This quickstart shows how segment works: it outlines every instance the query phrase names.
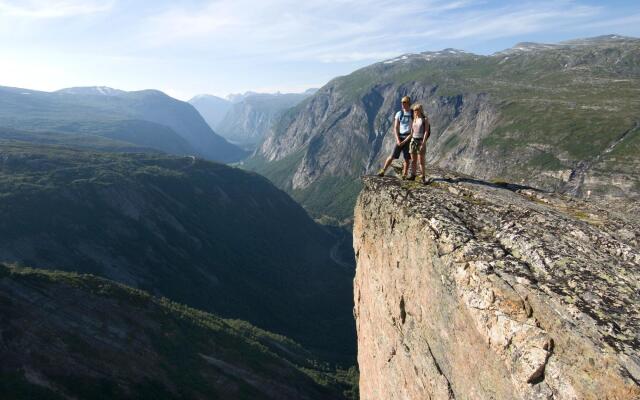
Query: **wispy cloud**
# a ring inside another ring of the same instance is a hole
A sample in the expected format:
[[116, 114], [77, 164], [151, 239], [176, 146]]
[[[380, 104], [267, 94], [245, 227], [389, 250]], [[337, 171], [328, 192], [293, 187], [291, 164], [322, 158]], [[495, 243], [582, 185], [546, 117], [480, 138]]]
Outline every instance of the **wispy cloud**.
[[74, 86], [80, 84], [110, 84], [125, 88], [155, 87], [166, 88], [182, 97], [204, 91], [220, 93], [305, 86], [305, 82], [325, 82], [365, 65], [404, 54], [452, 47], [485, 54], [501, 50], [520, 41], [555, 41], [613, 33], [640, 37], [640, 3], [621, 0], [524, 0], [518, 3], [499, 0], [242, 0], [131, 0], [0, 0], [0, 52], [13, 63], [0, 63], [0, 75], [7, 84], [28, 82], [28, 75], [38, 84], [24, 86], [51, 87]]
[[[380, 55], [380, 51], [369, 51], [356, 46], [372, 45], [371, 40], [382, 36], [390, 40], [404, 29], [417, 28], [421, 21], [420, 15], [427, 13], [434, 17], [446, 12], [465, 8], [477, 3], [477, 1], [410, 0], [402, 2], [386, 0], [343, 0], [337, 1], [309, 0], [302, 2], [295, 0], [274, 0], [258, 3], [249, 0], [211, 1], [194, 8], [173, 6], [147, 18], [140, 30], [140, 36], [147, 43], [156, 46], [170, 45], [180, 42], [187, 42], [191, 45], [204, 40], [211, 46], [222, 47], [230, 41], [237, 52], [248, 51], [252, 53], [268, 44], [268, 51], [277, 55], [284, 55], [289, 52], [312, 57], [317, 60], [361, 60]], [[342, 52], [334, 51], [345, 47], [345, 43], [352, 43], [355, 47]], [[386, 55], [390, 50], [381, 52]]]
[[96, 2], [77, 0], [54, 0], [50, 1], [44, 0], [15, 1], [9, 0], [0, 0], [0, 16], [21, 18], [34, 19], [47, 19], [71, 17], [75, 16], [93, 14], [108, 11], [112, 8], [114, 2]]
[[216, 51], [224, 57], [240, 57], [247, 55], [328, 63], [352, 62], [384, 59], [403, 52], [424, 50], [431, 42], [459, 41], [469, 38], [477, 41], [514, 36], [587, 22], [600, 13], [602, 7], [588, 6], [569, 0], [529, 2], [506, 6], [478, 0], [445, 1], [439, 0], [409, 0], [401, 2], [386, 0], [342, 0], [338, 1], [310, 0], [303, 2], [288, 0], [274, 0], [257, 4], [250, 0], [211, 1], [194, 8], [174, 6], [148, 18], [140, 32], [146, 43], [161, 46], [182, 44]]
[[599, 14], [602, 8], [598, 7], [576, 5], [568, 2], [538, 3], [534, 5], [527, 4], [514, 8], [505, 7], [493, 10], [479, 11], [464, 13], [451, 19], [446, 23], [429, 32], [425, 36], [444, 39], [460, 39], [469, 38], [490, 39], [515, 36], [535, 32], [541, 32], [558, 27], [581, 23]]

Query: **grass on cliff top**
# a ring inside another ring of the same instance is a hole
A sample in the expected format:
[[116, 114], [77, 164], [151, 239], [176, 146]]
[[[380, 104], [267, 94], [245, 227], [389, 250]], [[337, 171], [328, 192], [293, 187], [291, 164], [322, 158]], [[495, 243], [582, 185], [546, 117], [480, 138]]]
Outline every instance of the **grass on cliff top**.
[[[164, 367], [174, 383], [195, 393], [205, 387], [215, 392], [210, 382], [202, 381], [196, 373], [203, 362], [201, 355], [211, 351], [212, 346], [233, 360], [265, 375], [269, 375], [274, 361], [287, 363], [322, 387], [331, 392], [343, 392], [346, 399], [357, 399], [357, 373], [354, 368], [348, 370], [336, 369], [316, 360], [312, 354], [294, 341], [283, 336], [260, 329], [244, 321], [232, 319], [223, 319], [209, 313], [192, 308], [165, 298], [155, 297], [144, 291], [88, 274], [0, 265], [0, 279], [6, 278], [44, 288], [54, 285], [63, 285], [91, 296], [117, 301], [121, 306], [141, 310], [132, 313], [142, 315], [150, 311], [154, 321], [162, 326], [163, 336], [153, 332], [149, 332], [155, 347], [167, 363]], [[30, 393], [37, 394], [39, 389], [35, 389], [28, 385], [21, 376], [7, 376], [0, 385], [8, 393]], [[68, 387], [84, 398], [104, 398], [98, 393], [100, 386], [89, 381], [85, 388], [80, 381]], [[64, 338], [70, 349], [84, 354], [87, 358], [92, 358], [92, 351], [79, 337]], [[43, 392], [43, 398], [58, 399], [56, 395]], [[158, 388], [149, 387], [156, 393]]]

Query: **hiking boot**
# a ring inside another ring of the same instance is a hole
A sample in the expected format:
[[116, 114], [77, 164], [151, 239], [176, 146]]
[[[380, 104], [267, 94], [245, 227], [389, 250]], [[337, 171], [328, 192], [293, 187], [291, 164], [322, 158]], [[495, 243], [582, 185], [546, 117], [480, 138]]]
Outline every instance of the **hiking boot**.
[[385, 173], [384, 169], [380, 169], [377, 173], [377, 176], [382, 177], [383, 177]]
[[401, 175], [401, 180], [407, 180], [407, 176], [405, 175]]
[[411, 174], [408, 178], [407, 176], [407, 180], [414, 181], [416, 177], [415, 175]]

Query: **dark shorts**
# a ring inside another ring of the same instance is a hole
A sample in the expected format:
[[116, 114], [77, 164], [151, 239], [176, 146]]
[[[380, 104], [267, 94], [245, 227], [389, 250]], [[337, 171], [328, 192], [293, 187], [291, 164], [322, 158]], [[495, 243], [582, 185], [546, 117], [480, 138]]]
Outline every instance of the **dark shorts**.
[[[409, 148], [409, 143], [406, 143], [402, 146], [400, 146], [396, 143], [395, 147], [394, 145], [393, 156], [392, 154], [393, 159], [397, 159], [399, 158], [401, 153], [403, 154], [404, 158], [404, 160], [408, 160], [410, 159]], [[403, 141], [406, 139], [406, 136], [400, 136], [400, 140]]]

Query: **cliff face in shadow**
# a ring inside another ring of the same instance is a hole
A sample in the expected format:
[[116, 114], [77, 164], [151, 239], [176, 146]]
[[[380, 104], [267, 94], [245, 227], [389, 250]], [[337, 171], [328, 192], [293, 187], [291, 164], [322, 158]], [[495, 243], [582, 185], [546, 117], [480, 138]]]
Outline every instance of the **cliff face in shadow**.
[[4, 399], [155, 399], [344, 399], [341, 389], [327, 372], [319, 369], [310, 353], [289, 339], [258, 329], [243, 321], [224, 319], [99, 277], [56, 271], [44, 271], [7, 267], [0, 264], [0, 395]]
[[516, 185], [495, 185], [440, 170], [433, 170], [434, 183], [424, 186], [388, 178], [366, 178], [355, 209], [354, 244], [358, 263], [354, 289], [361, 399], [402, 399], [636, 399], [640, 394], [640, 284], [638, 278], [640, 267], [638, 218], [616, 214], [569, 198], [544, 193]]
[[309, 347], [350, 362], [355, 355], [355, 336], [351, 300], [353, 271], [332, 261], [334, 238], [310, 218], [298, 204], [262, 177], [236, 169], [194, 158], [147, 154], [118, 154], [12, 142], [0, 142], [0, 261], [33, 267], [94, 274], [228, 318], [237, 318], [292, 338]]

